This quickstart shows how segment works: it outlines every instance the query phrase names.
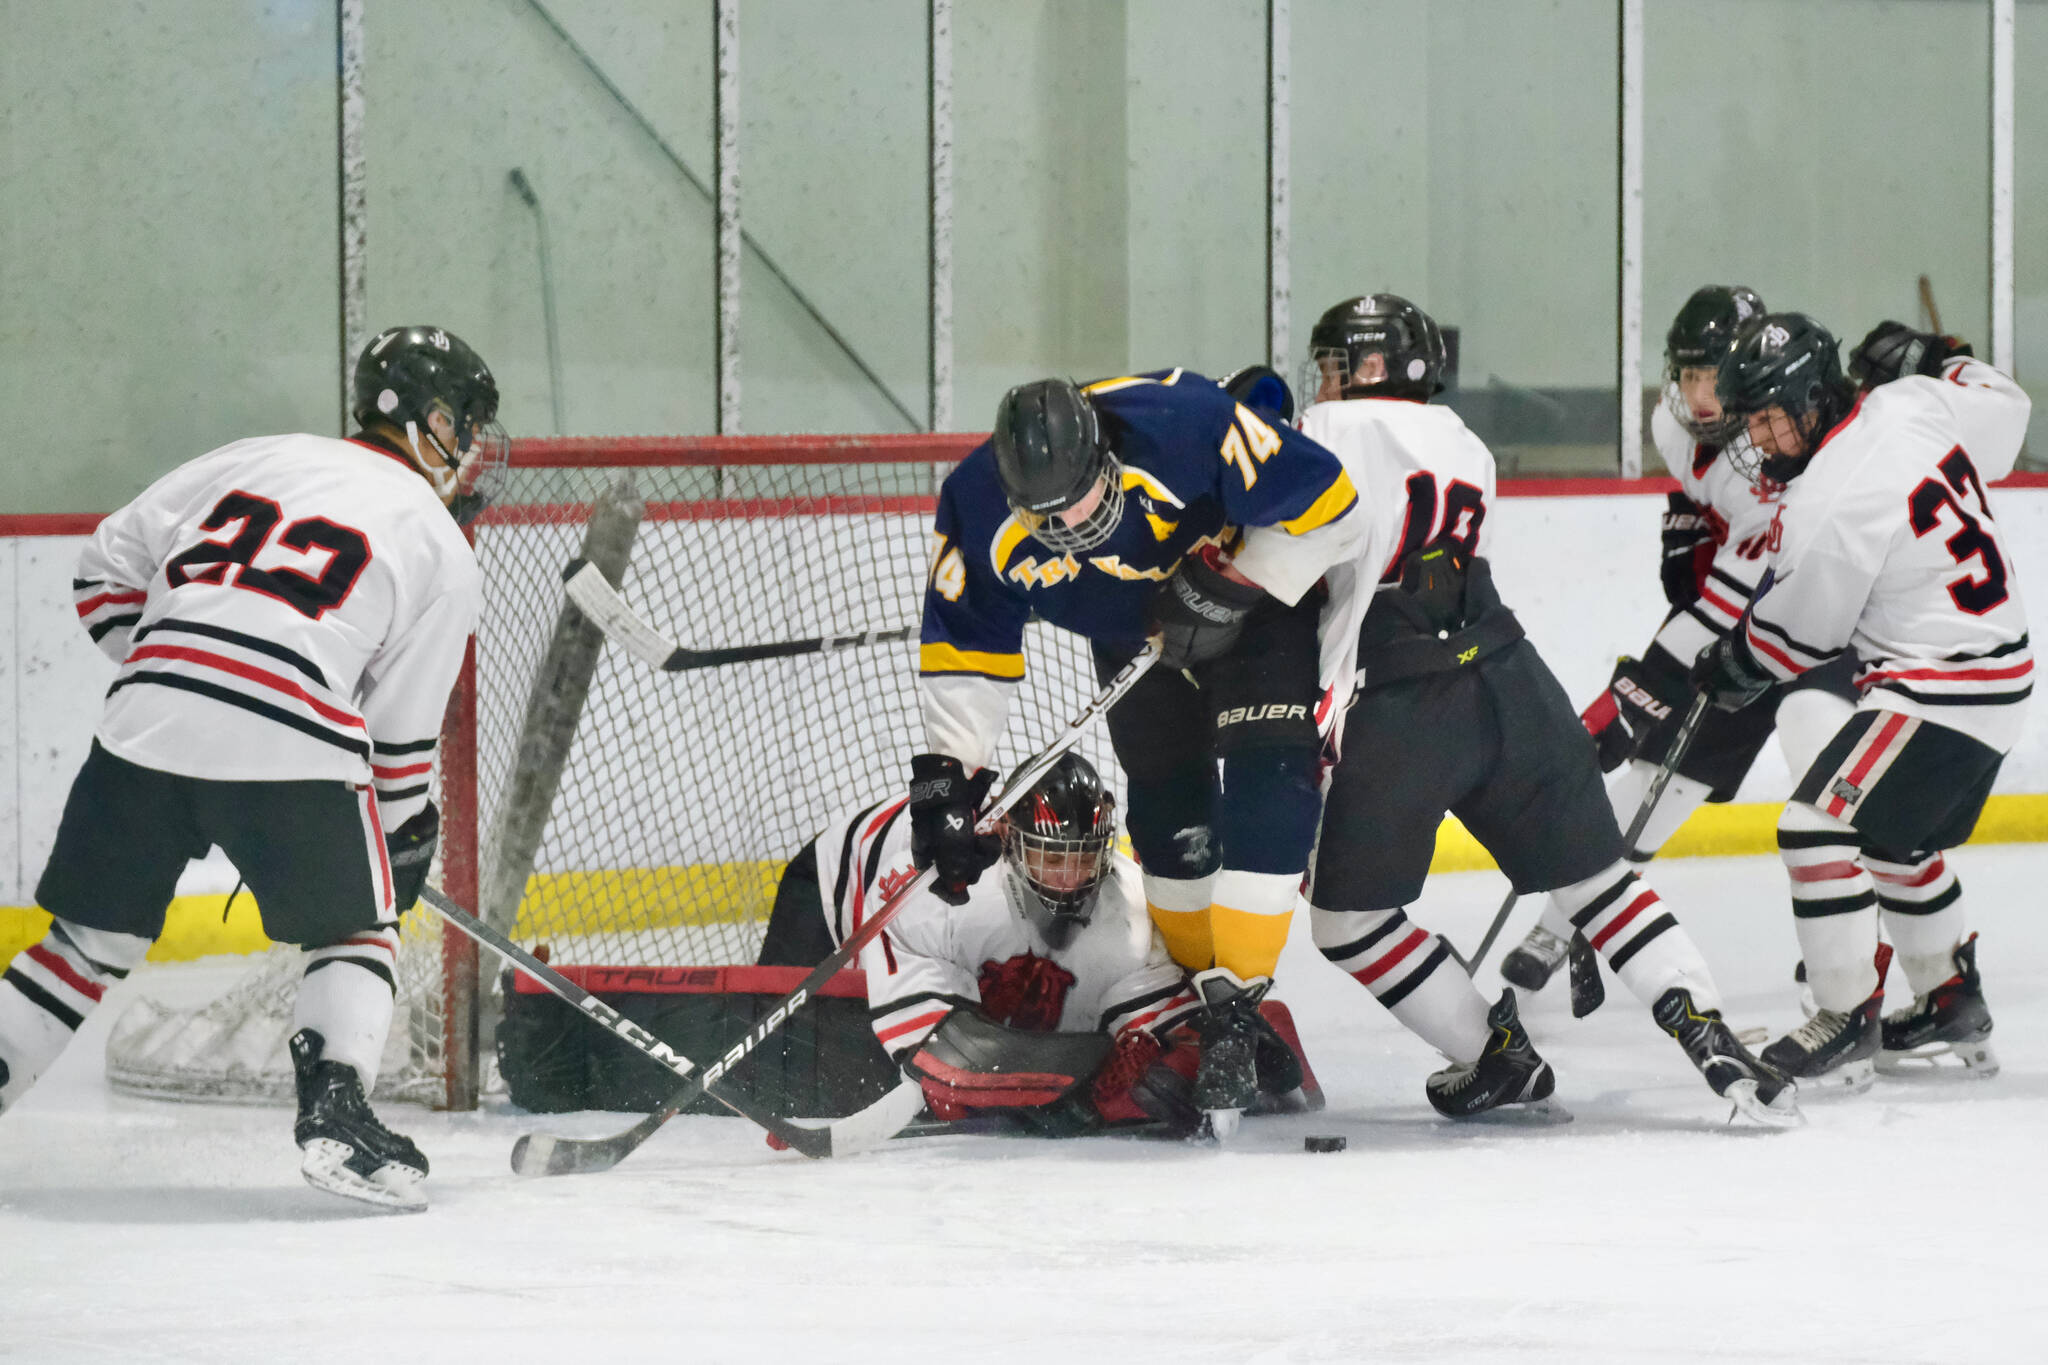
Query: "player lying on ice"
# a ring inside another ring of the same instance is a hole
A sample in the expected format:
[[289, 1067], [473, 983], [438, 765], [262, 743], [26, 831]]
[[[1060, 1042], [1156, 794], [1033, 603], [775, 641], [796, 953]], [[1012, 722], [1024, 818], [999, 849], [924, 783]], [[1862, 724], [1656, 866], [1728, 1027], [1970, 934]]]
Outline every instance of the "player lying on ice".
[[1054, 378], [1013, 388], [998, 405], [992, 437], [948, 475], [940, 494], [921, 634], [919, 689], [930, 751], [914, 757], [910, 816], [919, 866], [935, 864], [941, 896], [958, 899], [994, 855], [973, 836], [974, 815], [1016, 683], [1024, 676], [1023, 627], [1034, 616], [1090, 639], [1103, 680], [1120, 670], [1153, 634], [1163, 639], [1163, 656], [1106, 717], [1113, 747], [1129, 784], [1129, 827], [1151, 916], [1175, 961], [1196, 975], [1203, 1049], [1196, 1090], [1219, 1138], [1253, 1099], [1256, 1012], [1286, 938], [1320, 813], [1318, 723], [1343, 662], [1318, 642], [1325, 570], [1348, 556], [1360, 518], [1357, 493], [1337, 458], [1285, 422], [1290, 413], [1259, 409], [1252, 381], [1243, 400], [1203, 376], [1176, 370], [1078, 385]]
[[73, 784], [36, 899], [55, 919], [46, 937], [17, 956], [0, 981], [0, 1111], [13, 1104], [62, 1052], [85, 1016], [149, 951], [186, 862], [221, 846], [256, 896], [267, 935], [308, 949], [290, 1043], [299, 1105], [294, 1131], [306, 1180], [318, 1188], [385, 1206], [423, 1208], [427, 1161], [410, 1140], [383, 1127], [369, 1105], [392, 1016], [399, 917], [418, 897], [437, 841], [438, 819], [427, 793], [442, 717], [478, 613], [480, 571], [459, 525], [480, 511], [504, 466], [506, 449], [491, 372], [461, 340], [438, 328], [408, 327], [381, 333], [357, 361], [352, 398], [359, 431], [348, 441], [302, 434], [237, 441], [177, 468], [100, 524], [81, 555], [75, 585], [79, 621], [118, 667], [88, 758]]
[[[1663, 394], [1651, 418], [1652, 440], [1683, 491], [1671, 494], [1662, 529], [1662, 581], [1670, 611], [1640, 659], [1622, 658], [1607, 690], [1581, 717], [1597, 745], [1603, 771], [1624, 770], [1607, 788], [1618, 821], [1631, 820], [1674, 740], [1692, 696], [1687, 672], [1698, 653], [1734, 627], [1763, 573], [1769, 532], [1784, 485], [1752, 482], [1725, 456], [1742, 423], [1724, 413], [1716, 391], [1718, 363], [1731, 349], [1740, 324], [1764, 313], [1762, 301], [1747, 287], [1704, 286], [1685, 303], [1667, 333]], [[1742, 711], [1708, 711], [1628, 858], [1647, 863], [1703, 802], [1729, 802], [1774, 731], [1791, 773], [1802, 774], [1853, 709], [1853, 660], [1846, 657], [1778, 686]], [[1563, 903], [1549, 897], [1540, 921], [1501, 963], [1502, 978], [1529, 992], [1542, 989], [1566, 957], [1574, 931]]]
[[[944, 1119], [995, 1112], [1013, 1117], [1021, 1130], [1062, 1137], [1133, 1124], [1183, 1137], [1194, 1134], [1203, 1120], [1190, 1089], [1198, 1055], [1185, 1025], [1200, 1007], [1197, 996], [1149, 920], [1137, 867], [1115, 849], [1114, 798], [1089, 762], [1070, 752], [1010, 812], [996, 861], [971, 882], [957, 908], [929, 891], [918, 892], [862, 956], [875, 1034], [885, 1050], [922, 1084], [933, 1116]], [[837, 818], [793, 861], [778, 891], [761, 957], [763, 965], [812, 965], [914, 874], [905, 801], [899, 798]], [[1267, 1000], [1255, 1035], [1259, 1091], [1250, 1111], [1319, 1107], [1320, 1099], [1284, 1005]]]
[[[1728, 455], [1753, 478], [1783, 490], [1769, 530], [1767, 572], [1741, 628], [1719, 638], [1696, 662], [1693, 678], [1725, 709], [1745, 708], [1784, 682], [1853, 655], [1861, 701], [1799, 777], [1777, 827], [1815, 1016], [1763, 1050], [1763, 1059], [1806, 1083], [1866, 1089], [1874, 1067], [1951, 1054], [1986, 1076], [1996, 1071], [1973, 934], [1967, 932], [1960, 885], [1943, 852], [1967, 840], [2024, 721], [2034, 671], [2024, 608], [1984, 486], [2014, 468], [2031, 408], [2019, 386], [1953, 338], [1880, 323], [1851, 356], [1864, 391], [1843, 376], [1833, 335], [1806, 315], [1786, 312], [1748, 322], [1718, 370], [1719, 401], [1745, 428]], [[1877, 948], [1880, 920], [1915, 996], [1912, 1006], [1880, 1019], [1888, 950]]]
[[1551, 891], [1580, 933], [1738, 1113], [1768, 1125], [1798, 1121], [1792, 1085], [1748, 1054], [1723, 1020], [1712, 975], [1688, 934], [1624, 858], [1623, 837], [1603, 789], [1593, 746], [1560, 687], [1495, 589], [1486, 552], [1496, 467], [1489, 451], [1450, 408], [1432, 404], [1446, 361], [1440, 330], [1427, 314], [1401, 297], [1377, 293], [1331, 307], [1312, 329], [1303, 430], [1342, 458], [1361, 494], [1365, 537], [1354, 561], [1333, 573], [1325, 639], [1355, 642], [1358, 688], [1344, 717], [1308, 896], [1316, 946], [1454, 1064], [1427, 1079], [1427, 1098], [1443, 1115], [1465, 1119], [1505, 1106], [1548, 1107], [1555, 1079], [1519, 1021], [1512, 989], [1489, 1008], [1438, 936], [1408, 921], [1404, 908], [1422, 892], [1442, 816], [1454, 812], [1522, 892]]

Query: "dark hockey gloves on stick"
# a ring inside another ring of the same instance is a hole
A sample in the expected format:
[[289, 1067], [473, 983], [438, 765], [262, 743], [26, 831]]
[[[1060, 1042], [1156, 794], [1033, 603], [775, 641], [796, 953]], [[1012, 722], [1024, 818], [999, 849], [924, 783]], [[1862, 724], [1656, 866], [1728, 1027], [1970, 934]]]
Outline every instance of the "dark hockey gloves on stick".
[[1667, 508], [1660, 523], [1662, 556], [1660, 574], [1664, 593], [1670, 606], [1682, 609], [1697, 600], [1701, 592], [1704, 578], [1718, 547], [1713, 520], [1683, 493], [1674, 491], [1667, 495]]
[[1958, 356], [1974, 356], [1973, 347], [1955, 336], [1917, 330], [1897, 321], [1882, 321], [1849, 353], [1848, 376], [1866, 392], [1906, 375], [1938, 376], [1946, 362]]
[[951, 906], [965, 905], [971, 885], [1001, 856], [1001, 837], [976, 829], [979, 807], [997, 773], [987, 768], [968, 778], [959, 759], [946, 754], [928, 753], [913, 756], [909, 812], [911, 821], [913, 862], [918, 869], [935, 868], [932, 892]]
[[[910, 898], [932, 880], [928, 868], [881, 905], [756, 1026], [738, 1046], [694, 1077], [653, 1113], [621, 1133], [593, 1140], [530, 1134], [515, 1146], [512, 1165], [521, 1175], [552, 1175], [605, 1170], [632, 1153], [666, 1122], [789, 1020], [803, 1005], [878, 936]], [[983, 832], [993, 832], [998, 820], [1072, 748], [1093, 722], [1118, 701], [1159, 659], [1157, 641], [1151, 642], [1112, 678], [1049, 746], [1023, 764], [993, 798], [978, 822]], [[857, 1118], [873, 1114], [905, 1091], [900, 1086]], [[922, 1091], [914, 1082], [905, 1082], [911, 1091]]]
[[643, 662], [666, 671], [682, 671], [776, 658], [783, 658], [917, 638], [919, 627], [912, 626], [764, 644], [692, 651], [674, 642], [641, 618], [624, 600], [596, 566], [578, 557], [566, 564], [563, 574], [567, 596], [613, 643]]
[[438, 842], [439, 817], [437, 809], [430, 801], [422, 811], [385, 836], [388, 858], [392, 872], [394, 910], [402, 913], [412, 908], [425, 884]]
[[1217, 658], [1229, 651], [1241, 634], [1245, 619], [1266, 593], [1258, 585], [1235, 581], [1226, 575], [1213, 546], [1182, 560], [1176, 571], [1161, 585], [1150, 606], [1151, 628], [1161, 641], [1161, 662], [1170, 669], [1179, 670]]
[[1758, 663], [1745, 642], [1739, 626], [1701, 650], [1690, 671], [1689, 681], [1702, 697], [1721, 710], [1731, 712], [1740, 710], [1764, 696], [1777, 681]]
[[[645, 1056], [690, 1082], [686, 1104], [707, 1090], [706, 1075], [715, 1076], [735, 1060], [730, 1053], [708, 1073], [525, 950], [497, 930], [465, 912], [437, 889], [424, 887], [419, 896], [450, 925], [488, 947]], [[887, 1139], [921, 1111], [924, 1097], [918, 1085], [907, 1081], [867, 1108], [818, 1129], [804, 1126], [765, 1112], [748, 1099], [713, 1090], [712, 1097], [808, 1157], [823, 1158], [859, 1150]], [[604, 1166], [556, 1168], [551, 1159], [553, 1138], [528, 1134], [514, 1148], [513, 1169], [520, 1174], [555, 1174]], [[782, 1022], [791, 1006], [786, 1000], [782, 1008], [752, 1034], [741, 1055]]]

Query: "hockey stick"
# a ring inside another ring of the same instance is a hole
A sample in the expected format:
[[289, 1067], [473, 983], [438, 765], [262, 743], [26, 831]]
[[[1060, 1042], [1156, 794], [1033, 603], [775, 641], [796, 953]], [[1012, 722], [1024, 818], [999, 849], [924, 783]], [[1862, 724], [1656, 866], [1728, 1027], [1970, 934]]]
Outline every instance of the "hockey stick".
[[[484, 922], [468, 914], [437, 889], [430, 886], [422, 889], [421, 900], [451, 925], [486, 946], [642, 1054], [685, 1079], [695, 1080], [700, 1073], [692, 1062]], [[815, 1159], [854, 1152], [888, 1139], [923, 1108], [924, 1098], [920, 1085], [907, 1080], [869, 1107], [819, 1128], [800, 1125], [760, 1109], [751, 1099], [713, 1091], [713, 1097], [738, 1114], [761, 1126], [783, 1145]], [[773, 1014], [756, 1032], [764, 1035], [784, 1021]]]
[[920, 627], [912, 626], [765, 644], [693, 651], [673, 642], [636, 614], [596, 566], [579, 557], [570, 560], [563, 570], [566, 594], [606, 636], [632, 656], [654, 667], [673, 672], [776, 658], [782, 658], [916, 638]]
[[1443, 941], [1467, 972], [1468, 977], [1474, 975], [1504, 927], [1512, 911], [1520, 898], [1520, 893], [1511, 885], [1510, 889], [1493, 918], [1478, 947], [1469, 960], [1459, 957], [1455, 948], [1451, 948], [1447, 937]]
[[[676, 1113], [685, 1108], [785, 1022], [883, 930], [914, 893], [929, 884], [936, 872], [928, 866], [885, 902], [802, 980], [741, 1043], [698, 1073], [651, 1114], [628, 1129], [607, 1138], [585, 1139], [539, 1134], [523, 1135], [514, 1146], [511, 1165], [521, 1175], [573, 1174], [607, 1170], [632, 1153]], [[1089, 725], [1119, 700], [1158, 661], [1160, 644], [1154, 639], [1092, 698], [1059, 736], [1016, 771], [979, 814], [977, 829], [986, 833], [1067, 752], [1079, 742]]]

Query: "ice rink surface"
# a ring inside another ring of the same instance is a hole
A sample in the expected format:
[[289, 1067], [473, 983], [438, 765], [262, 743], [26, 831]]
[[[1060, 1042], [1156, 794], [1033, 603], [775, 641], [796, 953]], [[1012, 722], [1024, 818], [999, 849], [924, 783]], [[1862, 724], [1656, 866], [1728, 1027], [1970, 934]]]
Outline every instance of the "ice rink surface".
[[[1575, 1024], [1558, 982], [1524, 1010], [1577, 1122], [1551, 1130], [1447, 1124], [1426, 1107], [1420, 1082], [1438, 1060], [1312, 950], [1299, 917], [1279, 979], [1331, 1102], [1322, 1114], [1249, 1121], [1229, 1151], [1110, 1139], [1057, 1144], [978, 1138], [926, 1139], [824, 1164], [772, 1152], [737, 1119], [683, 1118], [609, 1174], [521, 1182], [506, 1167], [515, 1135], [542, 1123], [601, 1133], [619, 1118], [387, 1112], [432, 1158], [431, 1210], [385, 1216], [304, 1187], [285, 1111], [172, 1105], [111, 1096], [102, 1084], [100, 1048], [119, 996], [0, 1131], [0, 1358], [30, 1361], [491, 1361], [1255, 1362], [2026, 1361], [2048, 1358], [2048, 1292], [2039, 1268], [2048, 1211], [2048, 934], [2042, 927], [2048, 849], [1968, 848], [1954, 857], [1975, 923], [2004, 1072], [1994, 1079], [1882, 1080], [1864, 1097], [1807, 1100], [1808, 1126], [1785, 1134], [1737, 1130], [1676, 1047], [1611, 980], [1607, 1007]], [[1736, 1027], [1795, 1023], [1794, 942], [1780, 865], [1757, 859], [1660, 862], [1651, 874], [1716, 967]], [[1470, 948], [1504, 889], [1496, 874], [1440, 877], [1416, 914]], [[146, 970], [127, 991], [190, 988], [190, 967]], [[1345, 1153], [1304, 1155], [1309, 1133], [1347, 1135]], [[1535, 901], [1522, 902], [1505, 942], [1534, 919]]]

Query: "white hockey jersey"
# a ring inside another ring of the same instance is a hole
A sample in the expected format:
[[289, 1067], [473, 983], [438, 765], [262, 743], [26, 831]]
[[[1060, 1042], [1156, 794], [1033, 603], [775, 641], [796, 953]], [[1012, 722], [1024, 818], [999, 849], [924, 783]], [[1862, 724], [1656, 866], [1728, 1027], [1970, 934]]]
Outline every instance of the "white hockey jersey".
[[213, 780], [337, 780], [376, 787], [381, 824], [388, 833], [425, 806], [444, 709], [479, 611], [480, 574], [470, 545], [423, 478], [395, 456], [361, 443], [296, 433], [243, 440], [217, 449], [174, 470], [101, 523], [81, 554], [74, 586], [77, 615], [96, 643], [120, 666], [95, 735], [107, 750], [142, 767]]
[[1687, 666], [1704, 648], [1733, 627], [1747, 606], [1766, 567], [1769, 531], [1784, 490], [1780, 484], [1754, 484], [1722, 457], [1722, 447], [1693, 439], [1670, 412], [1668, 394], [1652, 413], [1651, 432], [1655, 447], [1686, 495], [1710, 521], [1717, 545], [1708, 578], [1694, 604], [1674, 611], [1657, 633], [1654, 642]]
[[[979, 1004], [982, 972], [1026, 953], [1050, 960], [1074, 977], [1062, 1002], [1058, 1031], [1116, 1033], [1130, 1028], [1162, 1033], [1197, 1007], [1197, 999], [1150, 922], [1136, 863], [1117, 853], [1088, 923], [1060, 948], [1049, 945], [1021, 909], [1024, 894], [1007, 862], [997, 862], [971, 887], [967, 904], [956, 908], [921, 890], [861, 954], [874, 1030], [885, 1050], [900, 1059], [916, 1048], [954, 1008]], [[914, 876], [906, 800], [899, 798], [834, 819], [816, 842], [820, 890], [835, 941], [842, 940]]]
[[1397, 585], [1403, 557], [1439, 536], [1449, 534], [1463, 540], [1473, 557], [1487, 557], [1493, 536], [1485, 521], [1495, 495], [1496, 469], [1492, 453], [1451, 408], [1398, 399], [1352, 399], [1314, 403], [1303, 416], [1302, 431], [1338, 455], [1358, 492], [1364, 532], [1354, 556], [1324, 575], [1330, 592], [1321, 634], [1324, 675], [1355, 673], [1360, 628], [1376, 592]]
[[1851, 647], [1864, 664], [1856, 677], [1867, 707], [1900, 712], [1960, 731], [2003, 753], [2018, 739], [2034, 669], [2019, 584], [1984, 486], [2012, 470], [2026, 429], [2030, 401], [2011, 379], [1981, 361], [1956, 359], [1937, 377], [1908, 376], [1871, 391], [1824, 441], [1786, 492], [1770, 532], [1771, 584], [1756, 600], [1745, 639], [1756, 656], [1775, 676], [1788, 679]]

